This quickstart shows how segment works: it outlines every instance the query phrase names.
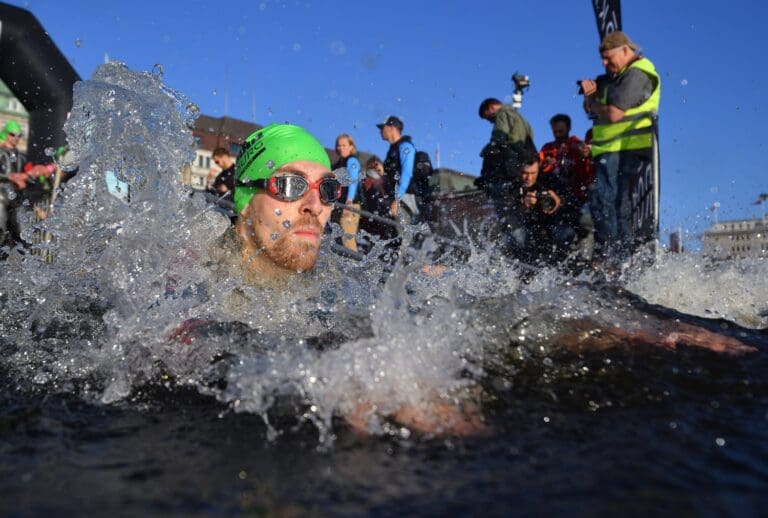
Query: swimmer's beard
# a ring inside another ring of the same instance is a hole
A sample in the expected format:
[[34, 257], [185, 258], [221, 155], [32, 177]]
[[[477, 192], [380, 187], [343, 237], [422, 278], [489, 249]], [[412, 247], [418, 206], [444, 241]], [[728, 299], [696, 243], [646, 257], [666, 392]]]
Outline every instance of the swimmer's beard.
[[[308, 271], [315, 266], [323, 233], [323, 229], [316, 217], [307, 215], [300, 218], [288, 229], [280, 233], [277, 239], [267, 242], [260, 238], [250, 227], [249, 222], [238, 225], [237, 232], [242, 240], [242, 260], [244, 268], [255, 280], [266, 281], [276, 281], [285, 279], [297, 273]], [[313, 228], [321, 238], [314, 242], [309, 241], [296, 235], [291, 229]]]

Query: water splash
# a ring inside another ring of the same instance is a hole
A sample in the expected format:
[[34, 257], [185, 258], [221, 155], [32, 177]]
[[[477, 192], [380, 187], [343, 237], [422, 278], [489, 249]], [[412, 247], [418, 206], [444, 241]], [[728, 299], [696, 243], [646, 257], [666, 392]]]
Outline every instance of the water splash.
[[[275, 411], [315, 424], [324, 442], [333, 441], [332, 420], [369, 405], [369, 431], [407, 436], [409, 431], [388, 425], [388, 418], [404, 405], [417, 406], [431, 400], [458, 401], [468, 398], [489, 367], [503, 373], [501, 387], [514, 378], [509, 355], [537, 354], [545, 363], [559, 329], [576, 318], [599, 315], [627, 322], [626, 301], [603, 298], [551, 269], [522, 284], [519, 265], [508, 261], [485, 239], [457, 223], [455, 240], [465, 248], [462, 260], [451, 264], [442, 272], [422, 268], [437, 255], [437, 244], [427, 240], [419, 251], [400, 249], [406, 259], [393, 268], [381, 259], [394, 242], [374, 242], [372, 252], [360, 262], [333, 254], [327, 238], [316, 269], [291, 281], [290, 290], [252, 287], [239, 269], [240, 255], [228, 252], [219, 240], [229, 222], [189, 195], [180, 181], [180, 171], [195, 158], [190, 127], [199, 111], [187, 98], [165, 85], [160, 74], [132, 72], [117, 61], [100, 66], [91, 80], [76, 84], [74, 105], [66, 129], [73, 159], [81, 171], [65, 188], [54, 216], [44, 225], [56, 237], [50, 247], [57, 260], [50, 265], [31, 255], [12, 254], [0, 275], [1, 335], [7, 349], [4, 361], [22, 379], [51, 390], [70, 391], [106, 403], [123, 400], [148, 384], [183, 384], [213, 396], [236, 410], [256, 413], [272, 424]], [[624, 285], [653, 301], [694, 313], [721, 316], [764, 328], [765, 262], [731, 263], [699, 268], [693, 255], [662, 259], [655, 267], [628, 278]], [[104, 177], [109, 170], [129, 187], [130, 199], [120, 200], [111, 195]], [[410, 243], [421, 229], [405, 225], [402, 243]]]

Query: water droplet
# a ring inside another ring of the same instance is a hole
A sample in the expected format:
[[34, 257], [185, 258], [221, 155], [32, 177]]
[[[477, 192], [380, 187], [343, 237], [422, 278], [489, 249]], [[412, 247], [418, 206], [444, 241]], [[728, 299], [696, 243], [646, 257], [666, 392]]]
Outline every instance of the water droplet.
[[297, 42], [293, 44], [292, 48], [294, 52], [298, 52], [302, 50], [302, 47], [300, 43]]
[[160, 64], [155, 64], [152, 69], [152, 74], [159, 78], [160, 79], [162, 79], [164, 73], [163, 66]]
[[217, 94], [218, 96], [218, 92], [217, 89], [213, 89], [215, 90], [212, 90], [212, 95], [216, 96]]
[[282, 212], [281, 209], [277, 208], [274, 211], [276, 215], [280, 216], [281, 214], [282, 216]]
[[77, 48], [81, 48], [82, 44], [82, 40], [80, 38], [76, 38], [74, 42], [74, 43]]
[[271, 241], [272, 239], [274, 241], [278, 239], [279, 235], [277, 232], [275, 232], [270, 235]]
[[680, 84], [682, 85], [680, 86], [686, 86], [688, 85], [688, 81], [687, 79], [683, 79]]
[[724, 438], [718, 437], [715, 441], [716, 444], [721, 447], [725, 445], [726, 442]]
[[282, 222], [282, 226], [287, 229], [290, 228], [291, 228], [292, 224], [290, 220], [286, 220]]
[[268, 160], [265, 164], [268, 169], [273, 169], [275, 168], [275, 164], [274, 161], [270, 160]]

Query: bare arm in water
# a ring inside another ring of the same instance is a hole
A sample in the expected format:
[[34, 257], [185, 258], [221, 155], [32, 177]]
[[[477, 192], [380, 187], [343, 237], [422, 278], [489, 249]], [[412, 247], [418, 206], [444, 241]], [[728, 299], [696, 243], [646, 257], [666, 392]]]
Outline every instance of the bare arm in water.
[[638, 326], [630, 325], [623, 327], [614, 326], [610, 327], [589, 319], [584, 319], [573, 323], [569, 332], [558, 336], [556, 343], [572, 351], [602, 350], [622, 345], [629, 346], [657, 346], [674, 350], [678, 345], [682, 345], [706, 349], [719, 353], [734, 356], [757, 351], [755, 347], [750, 346], [735, 338], [710, 331], [702, 327], [682, 322], [672, 321], [658, 321], [651, 325]]
[[[466, 401], [459, 404], [454, 401], [445, 401], [436, 397], [430, 400], [414, 405], [403, 405], [390, 416], [392, 421], [413, 431], [433, 436], [474, 436], [487, 434], [489, 430], [483, 420], [479, 405], [473, 402]], [[369, 423], [377, 409], [370, 403], [365, 402], [357, 406], [354, 411], [344, 416], [348, 424], [357, 432], [365, 435], [369, 434]]]
[[705, 349], [718, 353], [733, 356], [757, 351], [757, 349], [727, 334], [707, 329], [707, 326], [716, 330], [717, 322], [683, 313], [667, 307], [648, 303], [645, 299], [622, 288], [610, 285], [596, 285], [589, 288], [591, 294], [601, 307], [602, 318], [594, 319], [587, 317], [573, 321], [565, 327], [557, 340], [558, 344], [572, 350], [601, 350], [615, 346], [655, 346], [673, 350], [679, 345]]

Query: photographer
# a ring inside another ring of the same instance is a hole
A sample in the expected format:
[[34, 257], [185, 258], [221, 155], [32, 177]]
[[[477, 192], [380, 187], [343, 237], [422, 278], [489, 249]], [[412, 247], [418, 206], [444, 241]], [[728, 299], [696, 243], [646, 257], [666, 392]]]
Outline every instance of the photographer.
[[522, 147], [531, 147], [535, 148], [533, 131], [529, 123], [519, 112], [514, 106], [508, 104], [504, 104], [499, 100], [495, 98], [486, 98], [481, 104], [478, 111], [479, 117], [486, 120], [494, 125], [491, 136], [491, 142], [502, 143], [507, 143]]
[[622, 32], [616, 31], [605, 36], [599, 48], [602, 63], [608, 74], [597, 79], [579, 81], [580, 93], [584, 94], [584, 109], [594, 121], [591, 153], [593, 158], [596, 178], [588, 200], [595, 226], [595, 254], [604, 259], [621, 259], [633, 249], [632, 234], [630, 185], [645, 171], [652, 159], [653, 137], [653, 120], [659, 109], [660, 78], [653, 64], [639, 53], [639, 47]]
[[517, 214], [510, 205], [509, 200], [518, 181], [519, 160], [517, 155], [524, 150], [536, 150], [533, 140], [533, 131], [527, 120], [523, 118], [514, 106], [502, 103], [497, 98], [486, 98], [480, 105], [477, 115], [493, 124], [490, 141], [479, 154], [483, 159], [480, 177], [475, 181], [476, 186], [484, 191], [491, 200], [502, 227], [502, 248], [510, 248], [505, 242], [510, 231], [518, 227]]
[[518, 187], [510, 201], [518, 216], [519, 228], [513, 232], [516, 248], [515, 254], [521, 260], [533, 263], [558, 263], [567, 256], [576, 234], [575, 230], [579, 219], [579, 203], [566, 184], [556, 175], [549, 174], [539, 175], [541, 166], [538, 153], [530, 150], [523, 150], [518, 157], [520, 162]]

